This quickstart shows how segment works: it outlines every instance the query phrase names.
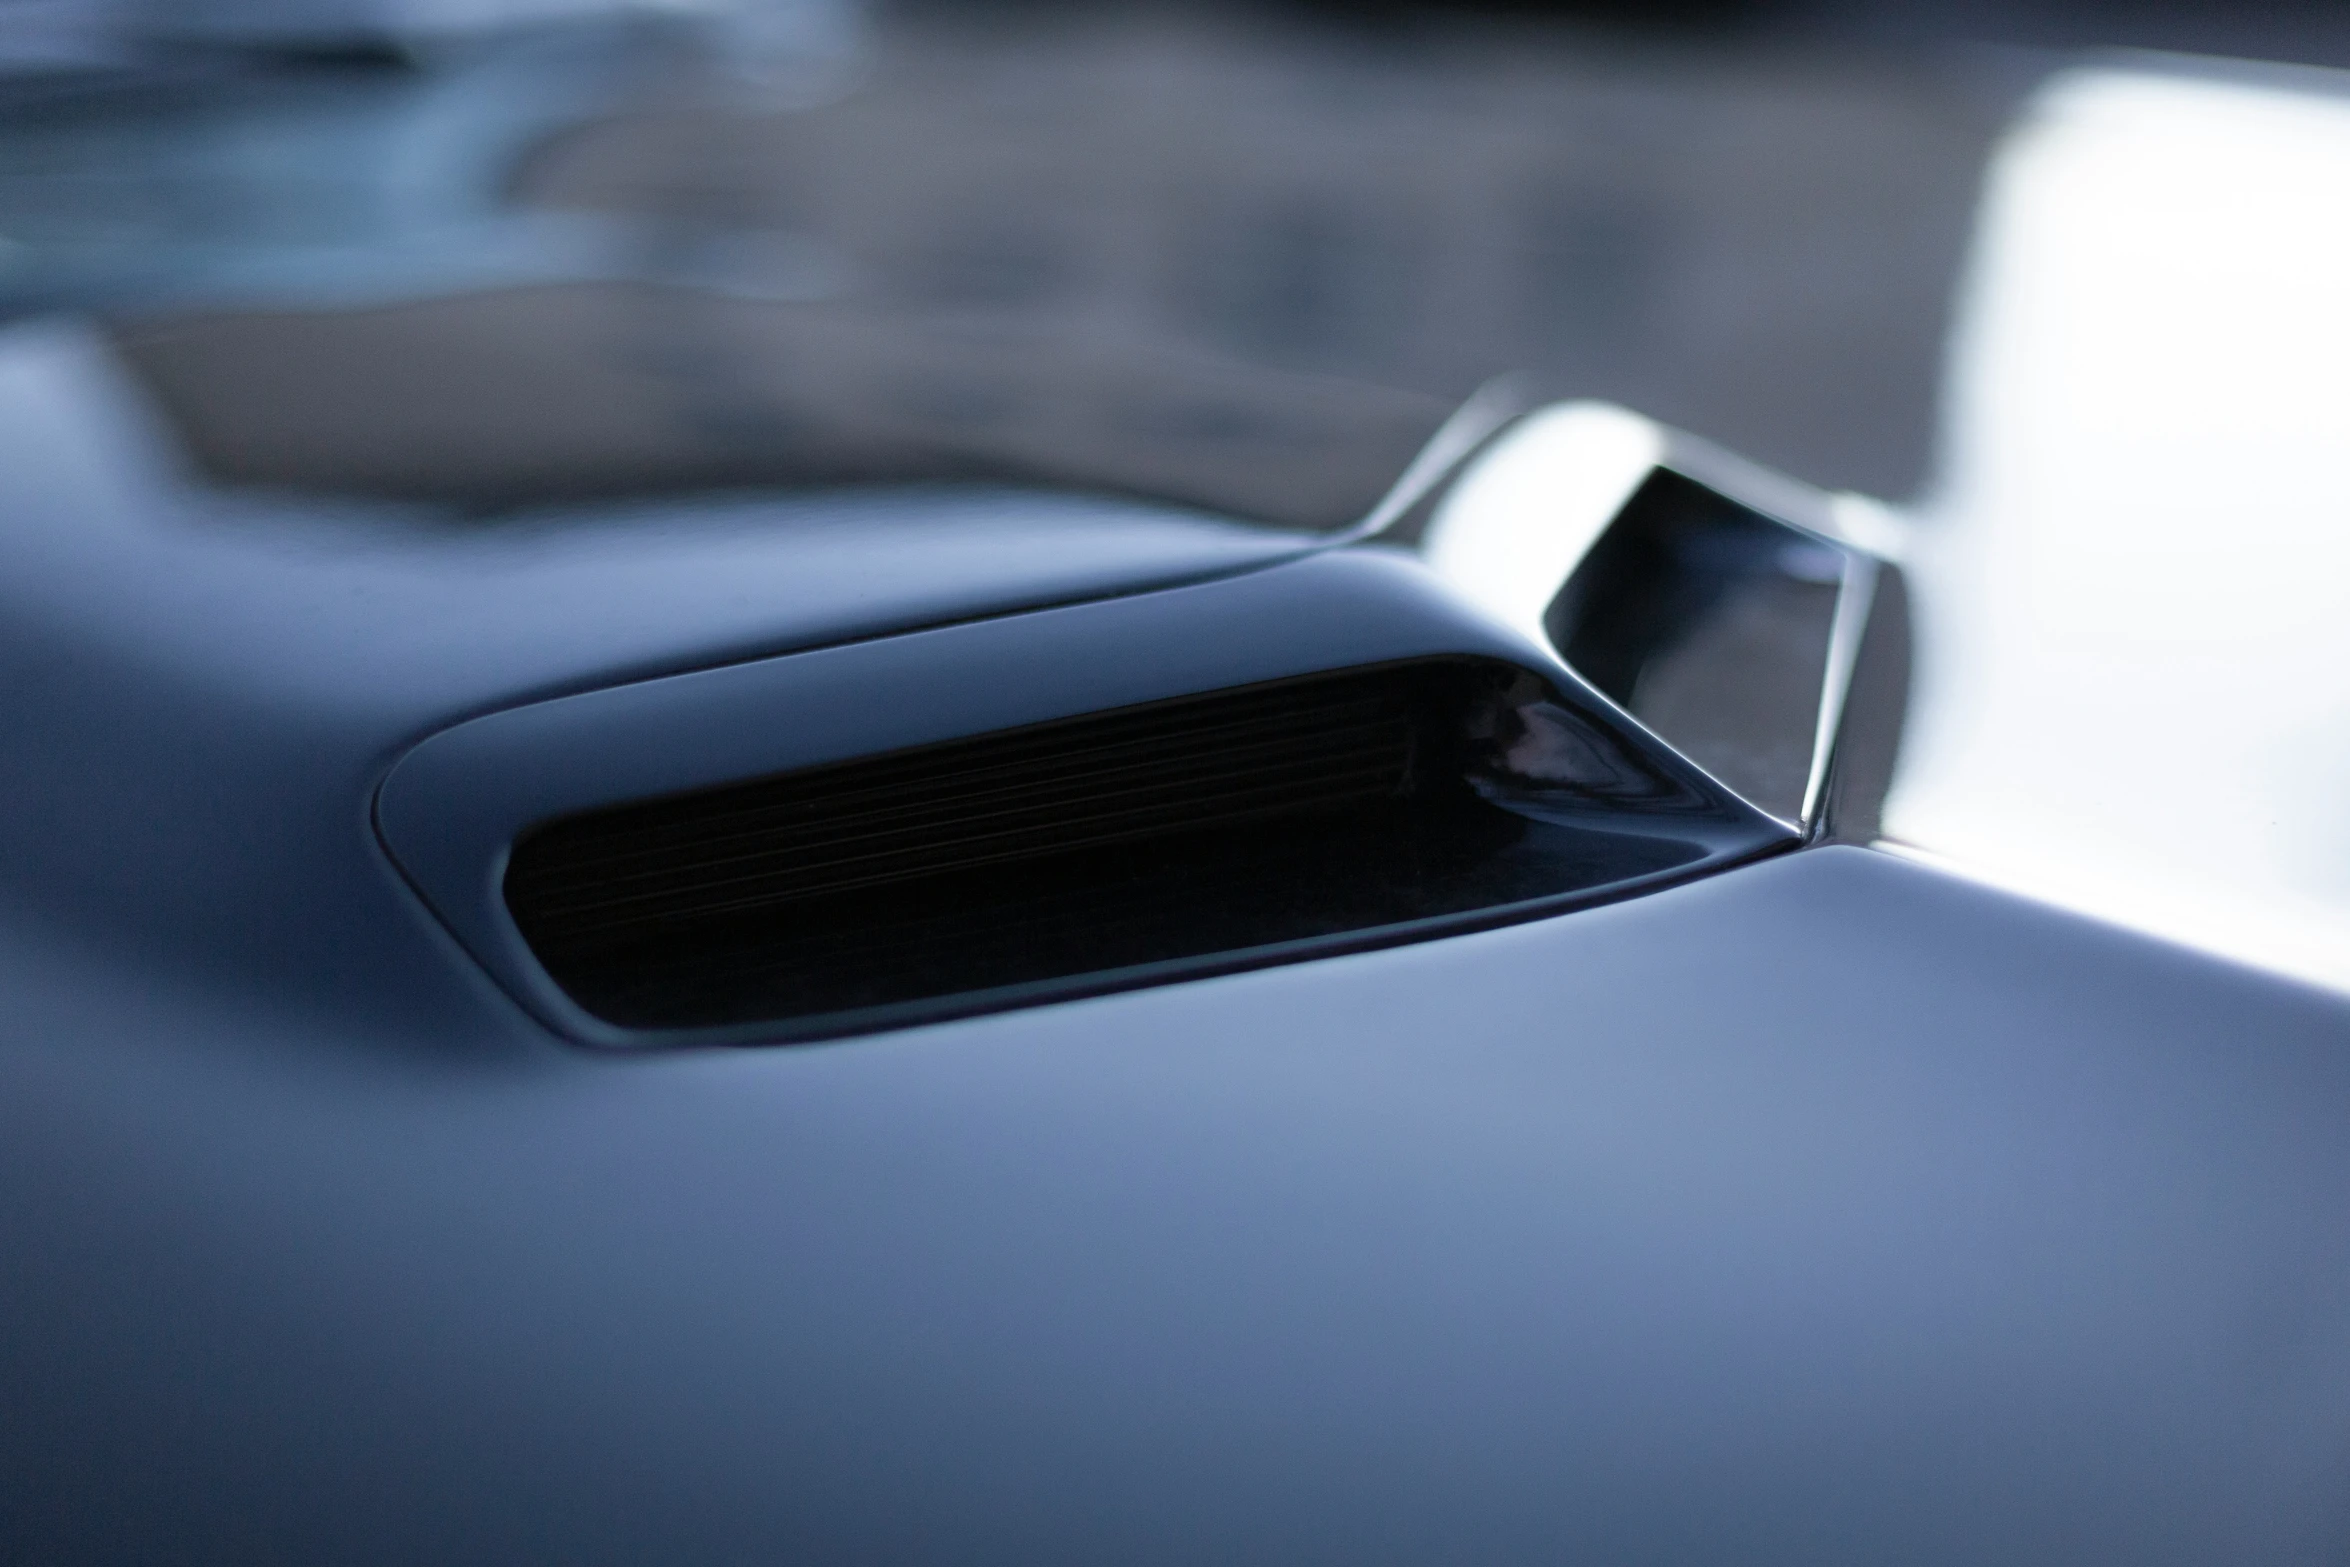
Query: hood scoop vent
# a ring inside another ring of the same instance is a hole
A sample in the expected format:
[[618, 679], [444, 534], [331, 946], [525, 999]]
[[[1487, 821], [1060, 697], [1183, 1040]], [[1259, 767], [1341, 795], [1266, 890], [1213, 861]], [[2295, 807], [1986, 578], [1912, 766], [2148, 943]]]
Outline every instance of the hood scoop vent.
[[1491, 659], [1440, 658], [1221, 690], [598, 810], [546, 823], [515, 844], [503, 886], [507, 908], [540, 965], [573, 1002], [606, 1024], [633, 1031], [734, 1030], [765, 1039], [834, 1033], [1394, 939], [1468, 921], [1491, 921], [1621, 891], [1771, 846], [1782, 836], [1690, 773], [1632, 749], [1528, 673]]

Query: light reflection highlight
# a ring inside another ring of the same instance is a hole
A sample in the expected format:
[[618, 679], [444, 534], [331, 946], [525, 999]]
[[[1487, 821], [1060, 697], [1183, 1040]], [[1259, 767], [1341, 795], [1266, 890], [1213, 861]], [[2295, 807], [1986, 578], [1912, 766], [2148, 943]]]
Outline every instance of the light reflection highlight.
[[2030, 894], [2331, 986], [2350, 988], [2350, 479], [2342, 431], [2350, 428], [2350, 207], [2350, 78], [2303, 72], [2231, 77], [2150, 60], [2142, 68], [2080, 70], [2052, 81], [1997, 154], [1953, 353], [1940, 467], [1909, 550], [1920, 634], [1918, 675], [1903, 766], [1885, 810], [1885, 834], [1897, 843]]

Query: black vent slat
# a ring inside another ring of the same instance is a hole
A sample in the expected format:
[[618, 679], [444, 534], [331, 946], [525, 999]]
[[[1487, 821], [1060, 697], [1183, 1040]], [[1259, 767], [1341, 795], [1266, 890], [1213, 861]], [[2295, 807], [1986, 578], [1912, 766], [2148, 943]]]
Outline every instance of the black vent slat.
[[1408, 743], [1409, 734], [1398, 722], [1376, 737], [1354, 732], [1297, 736], [1270, 736], [1220, 748], [1206, 756], [1174, 757], [1124, 746], [1042, 780], [1033, 765], [1011, 764], [961, 773], [966, 786], [951, 800], [941, 800], [928, 780], [844, 792], [833, 799], [731, 812], [690, 828], [671, 828], [658, 843], [634, 851], [654, 854], [683, 843], [724, 841], [730, 835], [756, 836], [789, 825], [816, 826], [842, 818], [874, 822], [902, 815], [961, 814], [965, 806], [1000, 797], [1042, 798], [1045, 794], [1098, 797], [1126, 778], [1140, 777], [1144, 788], [1172, 793], [1200, 778], [1272, 764], [1310, 769], [1327, 754], [1341, 756]]
[[[820, 813], [830, 800], [861, 816], [893, 797], [909, 797], [935, 806], [939, 800], [933, 780], [920, 776], [887, 782], [891, 767], [865, 763], [811, 771], [804, 786], [779, 803], [766, 788], [737, 786], [716, 792], [690, 810], [632, 808], [564, 827], [576, 850], [606, 838], [643, 852], [658, 852], [662, 846], [699, 840], [729, 825], [756, 832], [772, 820]], [[1091, 766], [1092, 772], [1182, 766], [1187, 759], [1181, 745], [1196, 749], [1190, 764], [1209, 770], [1229, 767], [1241, 759], [1240, 734], [1257, 735], [1247, 745], [1275, 750], [1299, 748], [1315, 731], [1340, 733], [1381, 711], [1375, 704], [1358, 701], [1342, 711], [1314, 715], [1313, 728], [1283, 730], [1284, 715], [1276, 709], [1245, 723], [1195, 724], [1104, 741], [1055, 753], [1056, 772], [1071, 773]], [[966, 798], [997, 778], [1025, 785], [1036, 781], [1035, 740], [1008, 746], [998, 739], [969, 742], [973, 751], [957, 767]]]
[[[547, 973], [583, 1008], [621, 1027], [665, 1030], [765, 1024], [779, 1034], [810, 1033], [1136, 974], [1169, 973], [1240, 954], [1543, 898], [1690, 864], [1714, 851], [1653, 828], [1619, 834], [1513, 808], [1510, 778], [1496, 768], [1512, 737], [1510, 704], [1544, 688], [1518, 670], [1488, 661], [1446, 658], [1216, 692], [624, 805], [549, 823], [515, 843], [504, 884], [508, 909]], [[1653, 797], [1682, 812], [1706, 804], [1663, 779]]]
[[[1072, 819], [1058, 814], [1073, 804], [1093, 806], [1086, 816], [1158, 815], [1196, 792], [1200, 784], [1255, 763], [1264, 774], [1307, 772], [1325, 785], [1339, 773], [1367, 769], [1384, 773], [1384, 787], [1393, 788], [1409, 761], [1410, 732], [1398, 720], [1391, 733], [1311, 750], [1262, 741], [1225, 756], [1172, 762], [1148, 757], [1052, 781], [1021, 780], [940, 799], [934, 787], [913, 784], [874, 790], [875, 807], [862, 811], [854, 794], [825, 810], [768, 806], [753, 820], [748, 812], [728, 812], [704, 825], [667, 827], [656, 841], [606, 836], [607, 847], [577, 846], [566, 868], [534, 877], [533, 888], [543, 899], [572, 884], [608, 889], [647, 872], [675, 875], [692, 866], [724, 864], [736, 844], [760, 844], [764, 858], [784, 858], [795, 851], [794, 840], [869, 841], [894, 834], [915, 835], [943, 821], [968, 829], [992, 818]], [[1278, 779], [1259, 776], [1252, 789], [1278, 789]], [[1022, 803], [990, 809], [992, 802], [1014, 798]]]
[[[969, 869], [1044, 852], [1072, 852], [1180, 830], [1201, 830], [1289, 812], [1355, 803], [1394, 794], [1400, 758], [1338, 776], [1320, 775], [1310, 789], [1282, 779], [1224, 796], [1215, 812], [1151, 810], [1168, 802], [1156, 794], [1113, 816], [1043, 822], [1024, 812], [1024, 829], [997, 828], [955, 837], [923, 837], [909, 844], [907, 832], [886, 834], [897, 846], [859, 854], [810, 859], [793, 850], [698, 861], [678, 872], [641, 875], [625, 884], [640, 889], [625, 896], [550, 898], [539, 905], [541, 916], [561, 915], [585, 929], [659, 912], [668, 914], [725, 912]], [[745, 885], [767, 888], [754, 896], [712, 895]]]

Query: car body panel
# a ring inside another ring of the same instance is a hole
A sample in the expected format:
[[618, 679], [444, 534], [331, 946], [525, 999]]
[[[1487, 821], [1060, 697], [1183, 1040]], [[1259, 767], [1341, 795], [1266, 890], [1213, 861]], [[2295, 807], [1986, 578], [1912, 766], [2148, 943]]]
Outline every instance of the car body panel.
[[[1923, 723], [1880, 848], [1870, 800], [1793, 851], [1555, 917], [820, 1044], [582, 1049], [502, 987], [447, 889], [481, 895], [513, 817], [1016, 723], [1265, 675], [1471, 650], [1575, 680], [1542, 640], [1559, 578], [1609, 514], [1505, 434], [1450, 494], [1390, 493], [1453, 361], [1371, 386], [1316, 368], [1072, 334], [924, 318], [908, 333], [803, 329], [794, 298], [742, 298], [743, 212], [662, 209], [655, 179], [605, 266], [456, 297], [447, 271], [368, 277], [368, 300], [255, 299], [275, 251], [237, 245], [180, 282], [15, 296], [0, 347], [0, 1556], [32, 1562], [2334, 1562], [2350, 1544], [2350, 996], [1980, 883], [1919, 802], [1947, 759], [2036, 781], [2033, 753], [1945, 726], [1967, 534], [1998, 508], [1890, 511], [1708, 458], [1841, 544], [1895, 558], [1873, 604], [1919, 603]], [[686, 124], [685, 152], [761, 144], [800, 111], [760, 91], [669, 122], [640, 102], [532, 176], [576, 198]], [[1806, 395], [1747, 320], [1753, 429], [1812, 429], [1920, 379], [1886, 364]], [[908, 104], [979, 122], [1014, 48], [925, 96], [956, 59], [951, 29], [926, 40], [837, 166], [854, 169]], [[888, 402], [990, 364], [1055, 395], [996, 445], [955, 432], [973, 407]], [[1907, 628], [1887, 612], [1853, 648], [1853, 703], [1901, 719]], [[2112, 862], [2141, 871], [2198, 818], [2116, 759], [2110, 788], [2147, 791]], [[1501, 55], [1453, 58], [1379, 135], [1421, 127]], [[1751, 318], [1754, 297], [1693, 263], [1675, 319]], [[1497, 191], [1520, 166], [1477, 108], [1447, 143]], [[1194, 91], [1260, 45], [1210, 30], [1162, 78]], [[736, 373], [790, 344], [830, 343], [817, 375], [755, 384]], [[2227, 715], [2204, 706], [2133, 758], [2224, 744]], [[1001, 141], [1040, 168], [1093, 149], [1019, 120]], [[1052, 477], [1046, 456], [1115, 427], [1124, 458]], [[1085, 35], [1078, 57], [1142, 71], [1148, 31]], [[1637, 435], [1624, 493], [1659, 450], [1653, 426], [1585, 407], [1571, 421]], [[457, 157], [451, 189], [497, 217], [497, 170]], [[1592, 252], [1642, 288], [1637, 215]], [[401, 133], [418, 98], [404, 76], [358, 120]], [[844, 429], [872, 436], [869, 467], [806, 467]], [[782, 414], [835, 402], [845, 419], [792, 448]], [[1791, 266], [1813, 313], [1845, 309], [1833, 276]], [[608, 747], [566, 714], [645, 719]], [[1390, 80], [1349, 57], [1314, 81]]]
[[2327, 1561], [2339, 1552], [2350, 1438], [2347, 1012], [2326, 997], [1857, 849], [1825, 849], [1554, 921], [830, 1046], [595, 1059], [546, 1041], [479, 987], [327, 1035], [318, 1016], [159, 979], [149, 965], [12, 943], [6, 1047], [10, 1530], [27, 1560], [1512, 1560]]

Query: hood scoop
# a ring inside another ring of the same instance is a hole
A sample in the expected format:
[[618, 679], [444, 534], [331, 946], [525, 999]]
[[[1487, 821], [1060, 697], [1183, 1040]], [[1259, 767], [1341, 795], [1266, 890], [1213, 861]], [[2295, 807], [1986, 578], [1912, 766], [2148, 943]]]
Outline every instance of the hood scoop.
[[390, 771], [377, 797], [377, 826], [394, 860], [461, 941], [535, 1014], [573, 1039], [614, 1046], [811, 1039], [1418, 938], [1612, 899], [1795, 844], [1798, 836], [1664, 746], [1535, 643], [1499, 626], [1406, 556], [1341, 550], [1212, 583], [947, 627], [591, 690], [483, 715], [426, 738]]
[[[518, 929], [557, 984], [592, 1015], [627, 1029], [697, 1029], [765, 1022], [831, 1027], [958, 998], [964, 1006], [1260, 960], [1300, 944], [1385, 934], [1658, 876], [1705, 859], [1729, 821], [1712, 821], [1705, 797], [1583, 724], [1529, 673], [1486, 660], [1431, 660], [1219, 691], [584, 814], [541, 827], [516, 845], [503, 890]], [[1611, 816], [1627, 804], [1648, 813], [1633, 832]]]

